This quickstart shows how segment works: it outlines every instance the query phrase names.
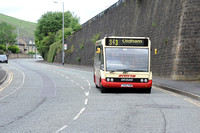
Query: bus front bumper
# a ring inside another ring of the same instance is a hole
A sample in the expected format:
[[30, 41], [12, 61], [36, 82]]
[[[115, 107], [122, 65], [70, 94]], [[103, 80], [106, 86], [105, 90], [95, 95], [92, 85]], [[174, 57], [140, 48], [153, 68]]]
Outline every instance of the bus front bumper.
[[104, 79], [101, 79], [101, 83], [103, 87], [108, 88], [139, 88], [137, 89], [142, 88], [151, 88], [152, 84], [152, 80], [150, 80], [146, 83], [132, 82], [108, 82]]

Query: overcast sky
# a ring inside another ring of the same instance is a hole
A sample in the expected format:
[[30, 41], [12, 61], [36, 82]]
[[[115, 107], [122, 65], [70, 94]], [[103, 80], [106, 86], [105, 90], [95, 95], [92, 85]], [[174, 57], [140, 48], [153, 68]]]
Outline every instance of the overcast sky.
[[32, 22], [37, 22], [38, 19], [45, 13], [49, 11], [62, 11], [62, 3], [53, 3], [53, 1], [64, 2], [64, 6], [65, 6], [64, 10], [66, 11], [68, 10], [75, 13], [79, 18], [80, 16], [80, 23], [82, 24], [91, 18], [107, 8], [118, 1], [119, 0], [0, 0], [0, 13], [10, 16], [20, 19]]

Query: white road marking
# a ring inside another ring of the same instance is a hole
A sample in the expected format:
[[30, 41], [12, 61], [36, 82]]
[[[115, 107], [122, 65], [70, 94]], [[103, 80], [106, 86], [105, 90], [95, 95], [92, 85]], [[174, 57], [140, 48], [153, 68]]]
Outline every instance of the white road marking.
[[84, 87], [80, 86], [83, 91], [84, 89]]
[[[63, 76], [67, 79], [68, 79], [72, 82], [74, 83], [83, 90], [85, 90], [85, 88], [83, 87], [78, 83], [66, 76], [64, 76], [64, 75], [59, 73], [59, 75]], [[78, 119], [83, 112], [84, 112], [86, 108], [84, 108], [86, 107], [82, 108], [78, 114], [73, 118], [74, 121]], [[85, 77], [81, 76], [81, 78], [87, 81], [89, 88], [88, 89], [90, 90], [91, 89], [91, 85], [89, 81], [89, 79], [88, 81]], [[56, 131], [56, 133], [58, 133], [68, 127], [69, 126], [65, 125], [63, 127]], [[85, 107], [88, 103], [88, 98], [86, 98], [84, 102]], [[90, 91], [85, 91], [85, 96], [88, 97], [89, 96], [89, 92]]]
[[75, 116], [73, 120], [79, 119], [77, 118], [84, 112], [85, 108], [82, 108], [80, 112]]
[[89, 96], [89, 91], [84, 93], [86, 94], [84, 95]]
[[76, 85], [80, 87], [81, 86], [77, 83], [75, 83]]
[[65, 126], [64, 126], [55, 132], [58, 133], [68, 127], [66, 124]]
[[86, 97], [84, 104], [87, 105], [88, 101], [88, 99]]
[[69, 80], [74, 83], [76, 81], [73, 80]]
[[85, 77], [81, 76], [81, 78], [86, 79]]

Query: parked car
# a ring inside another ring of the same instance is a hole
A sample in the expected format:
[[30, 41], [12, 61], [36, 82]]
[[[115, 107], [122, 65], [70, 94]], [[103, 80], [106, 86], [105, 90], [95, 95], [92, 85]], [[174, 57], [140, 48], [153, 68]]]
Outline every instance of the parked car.
[[0, 55], [0, 62], [3, 63], [8, 63], [8, 59], [6, 55]]
[[43, 57], [41, 55], [37, 55], [36, 58], [36, 59], [41, 60], [43, 60]]

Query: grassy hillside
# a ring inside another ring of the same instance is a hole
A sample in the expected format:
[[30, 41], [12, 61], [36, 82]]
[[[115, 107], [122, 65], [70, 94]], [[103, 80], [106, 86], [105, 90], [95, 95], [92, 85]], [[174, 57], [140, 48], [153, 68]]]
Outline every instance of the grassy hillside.
[[8, 16], [0, 13], [0, 22], [6, 22], [16, 27], [16, 31], [14, 32], [18, 33], [18, 26], [20, 30], [20, 37], [24, 37], [33, 38], [34, 36], [34, 31], [36, 27], [37, 23], [34, 23], [22, 20]]

